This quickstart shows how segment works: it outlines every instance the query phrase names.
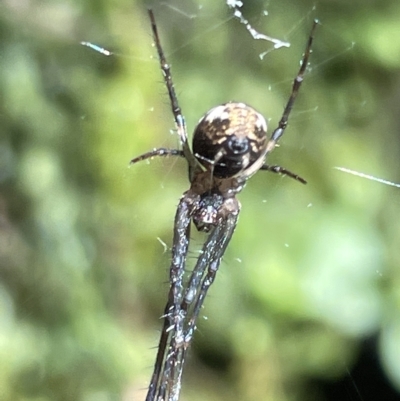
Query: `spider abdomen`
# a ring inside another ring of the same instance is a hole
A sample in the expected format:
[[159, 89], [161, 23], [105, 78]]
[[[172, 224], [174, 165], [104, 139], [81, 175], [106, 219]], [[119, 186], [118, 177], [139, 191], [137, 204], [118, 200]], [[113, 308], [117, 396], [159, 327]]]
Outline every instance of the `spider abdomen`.
[[227, 178], [232, 177], [245, 170], [262, 157], [264, 157], [267, 140], [266, 136], [267, 126], [266, 122], [263, 116], [251, 107], [243, 103], [232, 102], [221, 105], [215, 107], [205, 114], [199, 122], [195, 130], [193, 138], [193, 151], [195, 156], [202, 165], [207, 168], [212, 168], [214, 176], [218, 178]]

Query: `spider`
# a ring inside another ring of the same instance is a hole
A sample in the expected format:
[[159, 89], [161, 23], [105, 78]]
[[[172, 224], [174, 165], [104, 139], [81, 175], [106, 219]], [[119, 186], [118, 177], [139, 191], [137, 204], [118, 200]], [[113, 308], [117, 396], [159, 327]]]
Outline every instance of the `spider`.
[[[175, 216], [173, 235], [172, 256], [170, 268], [170, 288], [163, 316], [164, 322], [154, 369], [145, 401], [178, 401], [180, 392], [183, 366], [187, 349], [191, 342], [199, 313], [207, 293], [214, 280], [222, 258], [235, 229], [241, 206], [236, 196], [244, 187], [248, 179], [259, 170], [265, 170], [289, 176], [305, 184], [304, 179], [279, 166], [272, 166], [265, 164], [266, 157], [274, 148], [287, 127], [288, 119], [304, 77], [310, 56], [314, 33], [318, 20], [314, 21], [298, 73], [293, 83], [290, 96], [277, 127], [272, 133], [271, 138], [267, 139], [267, 123], [263, 116], [250, 106], [239, 102], [230, 102], [214, 107], [201, 118], [195, 129], [193, 137], [193, 150], [190, 149], [185, 119], [180, 108], [173, 84], [170, 67], [163, 52], [153, 11], [148, 9], [152, 32], [161, 68], [168, 93], [177, 131], [182, 145], [182, 149], [157, 148], [131, 160], [131, 164], [157, 156], [176, 156], [185, 158], [188, 164], [190, 187], [180, 199]], [[189, 248], [191, 221], [199, 231], [209, 233], [195, 266], [186, 284], [184, 278], [186, 258]]]

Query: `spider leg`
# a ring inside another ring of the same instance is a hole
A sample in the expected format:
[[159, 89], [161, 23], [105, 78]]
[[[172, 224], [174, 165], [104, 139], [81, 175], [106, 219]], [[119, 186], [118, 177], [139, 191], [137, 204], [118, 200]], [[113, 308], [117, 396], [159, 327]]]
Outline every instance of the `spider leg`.
[[188, 137], [185, 119], [180, 108], [173, 83], [170, 67], [165, 57], [161, 44], [153, 11], [149, 8], [148, 12], [151, 23], [151, 25], [153, 36], [157, 50], [161, 69], [163, 73], [164, 81], [166, 85], [177, 130], [182, 144], [184, 157], [185, 157], [189, 165], [189, 175], [192, 176], [192, 173], [198, 164], [196, 159], [190, 149], [188, 141]]
[[[204, 245], [201, 256], [199, 258], [192, 275], [193, 279], [189, 283], [184, 300], [187, 304], [194, 301], [194, 304], [190, 319], [187, 324], [187, 328], [185, 332], [185, 352], [188, 347], [192, 339], [196, 326], [197, 319], [205, 298], [210, 287], [214, 281], [217, 272], [222, 258], [235, 230], [240, 208], [236, 212], [230, 213], [223, 219], [221, 223], [217, 225], [207, 241]], [[200, 275], [200, 270], [202, 270], [202, 276], [204, 277], [200, 283], [198, 278]], [[205, 268], [208, 269], [204, 276]], [[199, 272], [195, 271], [199, 267]]]
[[166, 357], [165, 352], [168, 343], [171, 336], [169, 329], [170, 323], [168, 317], [170, 312], [171, 306], [169, 302], [167, 302], [164, 315], [163, 314], [164, 322], [159, 343], [155, 365], [148, 391], [145, 401], [152, 401], [156, 400], [156, 392], [159, 389], [158, 384], [160, 380], [162, 368], [164, 365], [164, 361]]
[[285, 175], [298, 181], [302, 183], [302, 184], [306, 184], [308, 182], [307, 181], [298, 175], [280, 166], [276, 165], [272, 165], [272, 166], [265, 164], [259, 169], [262, 170], [269, 171], [275, 173], [283, 175]]
[[298, 72], [296, 77], [293, 82], [292, 89], [289, 99], [286, 105], [282, 116], [278, 124], [278, 126], [273, 132], [269, 141], [267, 145], [267, 149], [266, 154], [273, 150], [277, 142], [283, 134], [287, 126], [290, 113], [292, 109], [301, 85], [302, 84], [308, 63], [309, 57], [311, 53], [312, 44], [313, 42], [315, 29], [319, 22], [318, 20], [314, 20], [303, 57], [301, 63], [300, 68]]
[[185, 293], [181, 309], [183, 314], [182, 318], [187, 322], [185, 329], [184, 344], [175, 345], [172, 337], [171, 353], [168, 357], [175, 362], [171, 366], [171, 371], [164, 370], [165, 378], [162, 382], [168, 384], [168, 397], [161, 400], [171, 400], [178, 401], [181, 388], [181, 380], [186, 354], [191, 342], [196, 326], [197, 319], [208, 291], [214, 280], [220, 264], [221, 259], [227, 247], [235, 229], [238, 217], [238, 213], [232, 213], [218, 225], [214, 227], [203, 247], [202, 251], [190, 278]]
[[161, 380], [160, 390], [158, 394], [162, 400], [178, 400], [181, 388], [181, 380], [186, 353], [192, 338], [199, 313], [209, 288], [213, 282], [222, 257], [235, 229], [238, 216], [238, 212], [229, 214], [227, 218], [213, 228], [206, 241], [203, 247], [194, 269], [189, 279], [181, 305], [180, 312], [180, 319], [185, 324], [184, 331], [184, 342], [178, 341], [175, 335], [171, 336], [166, 359], [164, 363], [163, 377]]
[[171, 356], [171, 344], [182, 343], [184, 338], [183, 331], [183, 320], [180, 311], [180, 307], [183, 295], [183, 279], [185, 263], [188, 250], [190, 234], [190, 226], [194, 200], [189, 198], [184, 195], [180, 200], [175, 217], [172, 253], [172, 259], [170, 269], [170, 286], [168, 298], [163, 317], [164, 321], [163, 329], [161, 334], [158, 351], [153, 373], [146, 398], [146, 401], [167, 400], [164, 395], [169, 387], [169, 383], [163, 380], [171, 376], [170, 372], [173, 368], [174, 360]]
[[152, 150], [132, 159], [129, 164], [134, 164], [140, 161], [142, 161], [153, 157], [160, 156], [177, 156], [184, 157], [184, 154], [182, 150], [172, 149], [162, 148], [158, 148]]
[[[203, 275], [204, 275], [213, 253], [213, 249], [220, 234], [221, 228], [220, 226], [215, 226], [212, 230], [207, 240], [204, 245], [195, 267], [190, 277], [181, 306], [182, 318], [186, 320], [189, 308], [193, 301], [195, 295], [199, 288]], [[185, 359], [186, 351], [189, 345], [185, 335], [185, 339], [184, 343], [177, 344], [175, 340], [171, 339], [170, 349], [172, 354], [168, 357], [174, 362], [170, 371], [164, 371], [165, 377], [162, 383], [169, 383], [168, 400], [178, 400], [180, 393], [180, 386]]]

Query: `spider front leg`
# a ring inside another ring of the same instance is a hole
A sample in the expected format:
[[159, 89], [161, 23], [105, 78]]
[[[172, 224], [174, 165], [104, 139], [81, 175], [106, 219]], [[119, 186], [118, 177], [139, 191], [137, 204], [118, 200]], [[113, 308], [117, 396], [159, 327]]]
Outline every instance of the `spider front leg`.
[[[162, 400], [178, 400], [180, 393], [180, 386], [186, 354], [192, 339], [198, 317], [208, 291], [214, 281], [223, 255], [236, 227], [240, 206], [237, 201], [238, 208], [235, 212], [230, 214], [216, 224], [213, 228], [203, 247], [195, 267], [190, 278], [181, 307], [182, 316], [186, 325], [184, 333], [184, 344], [179, 346], [174, 345], [174, 339], [172, 339], [171, 352], [167, 357], [174, 362], [171, 366], [171, 370], [164, 370], [165, 378], [163, 382], [169, 385], [164, 388]], [[186, 322], [187, 315], [190, 319]]]
[[164, 366], [164, 362], [166, 357], [166, 352], [168, 342], [169, 343], [171, 335], [169, 330], [170, 324], [169, 317], [171, 306], [170, 302], [167, 302], [163, 316], [164, 322], [159, 343], [154, 369], [146, 398], [146, 401], [153, 401], [157, 399], [156, 394], [159, 390], [159, 386], [160, 380], [162, 376], [162, 370]]
[[167, 303], [163, 314], [164, 322], [162, 331], [155, 365], [148, 392], [145, 401], [166, 400], [165, 394], [169, 387], [169, 382], [174, 366], [173, 350], [171, 344], [174, 346], [178, 343], [182, 343], [184, 338], [183, 329], [183, 320], [180, 311], [183, 294], [183, 280], [185, 264], [188, 250], [190, 234], [190, 226], [193, 210], [193, 204], [195, 200], [185, 194], [180, 200], [175, 217], [172, 256], [170, 271], [170, 286]]
[[216, 243], [218, 237], [220, 236], [221, 230], [221, 226], [214, 226], [203, 248], [202, 254], [199, 258], [189, 280], [189, 282], [185, 292], [185, 296], [182, 302], [180, 310], [182, 320], [184, 324], [183, 330], [184, 334], [184, 342], [177, 343], [176, 339], [173, 335], [170, 340], [170, 344], [168, 348], [168, 368], [164, 369], [163, 376], [161, 380], [162, 388], [160, 395], [162, 394], [162, 400], [179, 400], [180, 390], [180, 386], [186, 354], [190, 341], [186, 336], [187, 328], [186, 321], [188, 314], [191, 320], [193, 319], [192, 312], [189, 308], [193, 301], [193, 297], [200, 288], [193, 288], [200, 286], [201, 280], [211, 261], [213, 253], [213, 247]]
[[[226, 204], [222, 204], [222, 216], [217, 216], [210, 233], [203, 247], [194, 269], [189, 279], [180, 308], [179, 315], [180, 320], [183, 324], [184, 342], [179, 339], [176, 333], [172, 336], [163, 373], [164, 377], [160, 380], [162, 389], [159, 394], [162, 395], [162, 400], [179, 400], [181, 378], [187, 350], [191, 342], [196, 325], [197, 319], [208, 290], [214, 280], [223, 255], [235, 229], [240, 208], [239, 202], [233, 198], [226, 200]], [[204, 212], [202, 207], [194, 208], [194, 214]]]
[[[230, 211], [215, 228], [202, 249], [202, 253], [198, 260], [194, 270], [185, 295], [184, 302], [189, 304], [194, 302], [193, 310], [185, 332], [185, 338], [186, 350], [190, 343], [195, 329], [197, 320], [205, 298], [210, 287], [214, 281], [222, 258], [235, 230], [240, 210], [240, 203], [235, 199], [233, 199], [236, 206], [234, 211]], [[198, 279], [204, 277], [200, 283]], [[207, 272], [204, 271], [207, 267]]]

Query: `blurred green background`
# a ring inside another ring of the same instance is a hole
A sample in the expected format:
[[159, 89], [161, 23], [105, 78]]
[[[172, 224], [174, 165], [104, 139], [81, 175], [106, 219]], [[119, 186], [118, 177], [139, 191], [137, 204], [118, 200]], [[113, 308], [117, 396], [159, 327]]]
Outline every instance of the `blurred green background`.
[[[274, 50], [269, 42], [254, 40], [222, 0], [159, 2], [87, 0], [75, 1], [3, 0], [0, 5], [0, 401], [73, 401], [143, 400], [151, 374], [166, 296], [173, 220], [178, 199], [189, 186], [184, 160], [158, 159], [129, 168], [129, 159], [155, 147], [179, 147], [164, 85], [152, 42], [146, 8], [152, 4], [190, 133], [201, 116], [213, 106], [234, 99], [251, 104], [269, 119], [270, 130], [276, 126], [290, 91], [313, 19], [318, 16], [322, 24], [317, 30], [310, 67], [280, 147], [270, 156], [269, 163], [282, 165], [309, 180], [306, 187], [290, 179], [263, 172], [252, 178], [239, 198], [243, 206], [238, 226], [207, 300], [184, 374], [182, 400], [266, 400], [271, 401], [400, 399], [400, 190], [333, 170], [337, 165], [400, 182], [399, 162], [400, 40], [400, 3], [396, 0], [330, 1], [246, 0], [243, 15], [261, 32], [291, 42], [291, 47]], [[108, 57], [78, 44], [88, 40], [117, 53]], [[193, 261], [204, 237], [194, 234]], [[340, 385], [347, 386], [347, 397], [336, 392]]]

